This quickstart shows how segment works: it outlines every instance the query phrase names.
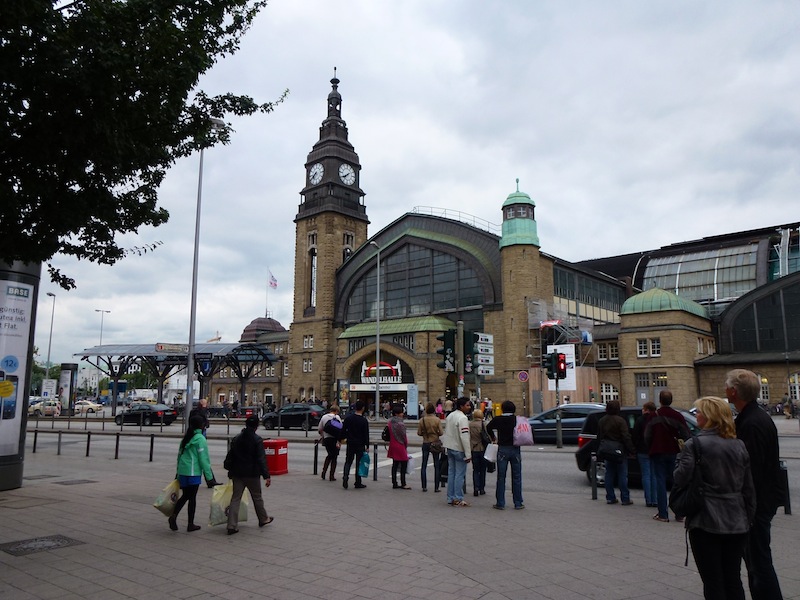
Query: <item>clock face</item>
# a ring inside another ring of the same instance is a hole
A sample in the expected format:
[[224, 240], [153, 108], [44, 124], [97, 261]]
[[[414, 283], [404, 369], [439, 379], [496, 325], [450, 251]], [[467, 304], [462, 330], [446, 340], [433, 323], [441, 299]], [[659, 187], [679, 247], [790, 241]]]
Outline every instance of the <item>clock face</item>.
[[309, 179], [312, 184], [318, 184], [321, 180], [323, 176], [324, 172], [324, 166], [320, 163], [316, 163], [310, 168], [309, 175]]
[[352, 166], [348, 164], [342, 164], [339, 168], [339, 174], [341, 181], [347, 185], [351, 185], [356, 181], [355, 172]]

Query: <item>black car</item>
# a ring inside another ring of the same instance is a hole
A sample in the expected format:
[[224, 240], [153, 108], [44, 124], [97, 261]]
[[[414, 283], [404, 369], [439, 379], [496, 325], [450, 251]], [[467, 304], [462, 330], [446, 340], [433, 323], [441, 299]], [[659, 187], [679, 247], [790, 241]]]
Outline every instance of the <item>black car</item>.
[[557, 418], [561, 416], [562, 442], [566, 444], [578, 444], [578, 437], [582, 429], [587, 416], [595, 411], [604, 409], [604, 405], [595, 403], [568, 403], [545, 411], [529, 418], [529, 422], [533, 432], [535, 443], [556, 443]]
[[[578, 449], [575, 454], [578, 468], [586, 473], [586, 478], [590, 480], [591, 455], [596, 452], [598, 444], [596, 437], [599, 421], [605, 414], [605, 409], [588, 414], [578, 439]], [[631, 432], [637, 419], [642, 415], [642, 406], [623, 406], [620, 410], [620, 415], [626, 421]], [[641, 486], [641, 470], [637, 457], [628, 457], [628, 480], [630, 485]], [[683, 416], [692, 435], [696, 435], [699, 430], [696, 419], [688, 410], [677, 409]], [[604, 482], [604, 464], [600, 460], [597, 464], [597, 475], [598, 485]]]
[[176, 410], [164, 404], [138, 402], [132, 404], [115, 417], [115, 423], [120, 426], [124, 424], [134, 424], [147, 426], [160, 424], [169, 425], [177, 419], [178, 414]]
[[265, 414], [262, 418], [262, 424], [267, 429], [273, 429], [279, 426], [282, 428], [299, 428], [305, 430], [317, 427], [322, 417], [326, 411], [322, 406], [316, 404], [298, 403], [294, 403], [283, 406], [277, 411], [272, 411]]

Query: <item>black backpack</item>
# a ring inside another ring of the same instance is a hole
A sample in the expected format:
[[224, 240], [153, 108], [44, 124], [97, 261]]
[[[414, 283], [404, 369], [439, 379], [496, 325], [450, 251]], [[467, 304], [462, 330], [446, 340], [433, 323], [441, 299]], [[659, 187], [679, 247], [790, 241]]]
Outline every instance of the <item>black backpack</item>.
[[381, 435], [381, 439], [385, 442], [389, 442], [391, 438], [390, 437], [389, 427], [388, 425], [384, 427], [384, 428]]

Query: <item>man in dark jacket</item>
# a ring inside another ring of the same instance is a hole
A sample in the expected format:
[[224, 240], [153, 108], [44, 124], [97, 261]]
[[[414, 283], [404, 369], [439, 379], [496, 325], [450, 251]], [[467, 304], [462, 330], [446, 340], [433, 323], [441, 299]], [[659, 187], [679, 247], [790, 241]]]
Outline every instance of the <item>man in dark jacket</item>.
[[358, 469], [362, 456], [367, 449], [369, 444], [369, 423], [363, 415], [366, 406], [362, 400], [358, 400], [355, 404], [355, 411], [351, 413], [344, 419], [343, 426], [343, 435], [347, 441], [346, 457], [342, 484], [344, 489], [348, 489], [348, 481], [351, 467], [354, 461], [356, 462], [355, 484], [355, 488], [360, 489], [367, 488], [362, 482]]
[[735, 421], [737, 437], [744, 442], [750, 457], [750, 466], [756, 494], [756, 512], [745, 549], [744, 557], [748, 572], [748, 582], [752, 597], [761, 600], [778, 600], [783, 597], [773, 564], [770, 545], [771, 522], [786, 493], [780, 469], [777, 431], [771, 416], [761, 409], [756, 402], [762, 386], [756, 373], [742, 369], [736, 369], [728, 372], [725, 384], [727, 397], [739, 413]]
[[259, 522], [259, 528], [273, 522], [273, 517], [269, 517], [265, 509], [260, 486], [260, 477], [264, 478], [266, 487], [270, 486], [271, 480], [266, 461], [266, 457], [262, 438], [256, 434], [259, 423], [257, 416], [250, 416], [245, 421], [246, 427], [232, 440], [230, 448], [224, 462], [224, 466], [228, 471], [228, 476], [233, 482], [233, 493], [228, 514], [227, 531], [229, 535], [238, 533], [238, 516], [240, 503], [245, 487], [249, 490]]
[[[669, 522], [667, 486], [667, 480], [674, 470], [677, 455], [680, 451], [680, 446], [678, 440], [687, 440], [691, 436], [684, 418], [679, 412], [671, 408], [673, 397], [671, 391], [664, 389], [659, 394], [660, 407], [656, 412], [656, 416], [651, 419], [645, 431], [645, 440], [648, 446], [652, 469], [655, 478], [658, 512], [652, 519], [664, 522]], [[675, 517], [680, 521], [684, 519]]]

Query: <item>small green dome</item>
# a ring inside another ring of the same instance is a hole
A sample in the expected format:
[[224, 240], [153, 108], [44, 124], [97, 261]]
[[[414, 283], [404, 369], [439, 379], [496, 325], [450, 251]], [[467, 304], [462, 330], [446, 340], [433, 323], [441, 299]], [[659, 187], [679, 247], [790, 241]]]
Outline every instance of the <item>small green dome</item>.
[[708, 319], [708, 313], [706, 308], [695, 302], [680, 297], [675, 294], [659, 288], [654, 288], [638, 294], [626, 300], [623, 304], [620, 313], [621, 315], [653, 312], [678, 310], [686, 312]]
[[520, 191], [519, 188], [519, 179], [516, 180], [517, 186], [516, 191], [508, 195], [507, 200], [503, 203], [503, 208], [513, 205], [525, 204], [530, 205], [536, 207], [535, 203], [528, 194]]

